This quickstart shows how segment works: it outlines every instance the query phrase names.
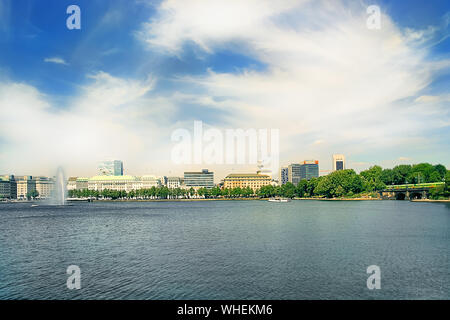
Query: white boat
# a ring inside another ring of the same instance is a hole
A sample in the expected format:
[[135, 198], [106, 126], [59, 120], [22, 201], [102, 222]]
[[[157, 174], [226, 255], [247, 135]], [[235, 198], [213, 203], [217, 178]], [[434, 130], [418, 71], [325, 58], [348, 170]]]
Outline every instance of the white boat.
[[31, 207], [38, 207], [40, 205], [36, 204], [32, 204]]
[[289, 202], [290, 200], [291, 199], [281, 198], [271, 198], [267, 201], [272, 202]]

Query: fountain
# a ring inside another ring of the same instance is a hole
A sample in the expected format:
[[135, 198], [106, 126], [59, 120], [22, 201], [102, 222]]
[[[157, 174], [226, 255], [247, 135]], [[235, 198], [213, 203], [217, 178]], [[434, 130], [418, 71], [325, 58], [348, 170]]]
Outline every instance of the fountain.
[[56, 205], [60, 205], [62, 206], [66, 204], [66, 181], [64, 171], [62, 167], [58, 167], [55, 177], [55, 181], [52, 199], [51, 200], [51, 204]]

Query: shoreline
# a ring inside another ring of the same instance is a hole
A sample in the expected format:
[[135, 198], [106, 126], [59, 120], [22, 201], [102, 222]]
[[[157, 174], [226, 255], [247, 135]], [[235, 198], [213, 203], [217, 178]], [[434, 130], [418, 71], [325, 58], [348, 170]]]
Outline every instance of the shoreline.
[[436, 203], [450, 203], [450, 199], [444, 200], [446, 199], [441, 200], [425, 199], [415, 199], [413, 200], [409, 200], [412, 202], [423, 202], [427, 203], [425, 202]]
[[[84, 199], [68, 199], [65, 201], [69, 203], [80, 202], [185, 202], [208, 201], [266, 201], [271, 198], [205, 198], [196, 199], [192, 198], [193, 199], [114, 199], [94, 199], [90, 200]], [[302, 201], [302, 200], [325, 201], [406, 201], [404, 200], [399, 200], [376, 198], [364, 198], [358, 197], [360, 198], [292, 198], [291, 201], [297, 200]], [[450, 203], [450, 199], [445, 200], [419, 199], [412, 200], [408, 200], [411, 202], [434, 203]], [[32, 200], [30, 201], [0, 201], [0, 203], [40, 203], [42, 200]]]

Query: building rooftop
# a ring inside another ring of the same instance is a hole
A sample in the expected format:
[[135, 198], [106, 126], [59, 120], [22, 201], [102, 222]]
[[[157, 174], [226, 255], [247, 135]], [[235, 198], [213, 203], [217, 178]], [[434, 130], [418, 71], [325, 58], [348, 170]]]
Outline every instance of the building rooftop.
[[131, 181], [136, 181], [137, 179], [135, 176], [125, 175], [121, 176], [96, 176], [89, 178], [89, 181]]
[[266, 178], [270, 178], [270, 176], [262, 174], [252, 173], [243, 173], [239, 174], [228, 174], [226, 178], [244, 177], [255, 177]]

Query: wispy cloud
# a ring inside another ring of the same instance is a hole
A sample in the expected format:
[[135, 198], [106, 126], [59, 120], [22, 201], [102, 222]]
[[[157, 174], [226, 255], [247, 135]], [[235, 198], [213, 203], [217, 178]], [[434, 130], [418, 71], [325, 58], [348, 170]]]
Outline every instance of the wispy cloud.
[[448, 61], [431, 59], [426, 45], [436, 30], [433, 26], [422, 30], [401, 29], [388, 15], [382, 14], [382, 29], [370, 31], [366, 26], [366, 6], [345, 1], [283, 1], [280, 5], [271, 1], [230, 2], [195, 0], [194, 4], [167, 0], [158, 9], [157, 17], [142, 26], [140, 37], [149, 47], [164, 50], [169, 54], [180, 55], [185, 44], [193, 43], [208, 54], [229, 50], [259, 61], [268, 67], [262, 71], [249, 69], [235, 72], [220, 72], [213, 70], [199, 76], [187, 76], [181, 79], [199, 96], [221, 101], [220, 105], [212, 102], [209, 107], [227, 110], [233, 116], [227, 119], [235, 127], [280, 128], [282, 147], [286, 152], [283, 158], [308, 158], [312, 156], [328, 159], [330, 150], [318, 149], [317, 141], [331, 141], [337, 153], [360, 154], [372, 150], [398, 149], [406, 151], [414, 147], [414, 137], [421, 137], [427, 130], [442, 127], [442, 119], [449, 119], [450, 115], [443, 107], [439, 94], [426, 109], [418, 105], [428, 98], [420, 98], [441, 71], [448, 68]]
[[49, 57], [51, 58], [46, 58], [45, 57], [44, 62], [51, 63], [66, 65], [70, 65], [62, 58], [58, 57]]
[[[156, 80], [152, 77], [142, 81], [114, 77], [104, 71], [89, 75], [89, 83], [80, 88], [80, 95], [70, 100], [64, 108], [52, 104], [51, 99], [34, 87], [24, 83], [6, 82], [0, 84], [0, 106], [8, 109], [4, 125], [0, 126], [0, 136], [8, 143], [0, 149], [0, 155], [8, 155], [1, 164], [0, 171], [19, 173], [36, 172], [46, 167], [44, 174], [52, 174], [52, 168], [62, 165], [70, 169], [69, 173], [86, 172], [86, 168], [90, 168], [89, 174], [95, 173], [95, 162], [113, 156], [124, 160], [127, 164], [127, 172], [136, 174], [144, 172], [152, 161], [158, 162], [159, 153], [154, 150], [162, 151], [164, 146], [169, 147], [164, 137], [170, 137], [170, 133], [173, 128], [169, 120], [174, 109], [168, 100], [151, 95]], [[18, 123], [20, 123], [24, 130], [19, 130]], [[167, 162], [167, 158], [160, 162]]]

